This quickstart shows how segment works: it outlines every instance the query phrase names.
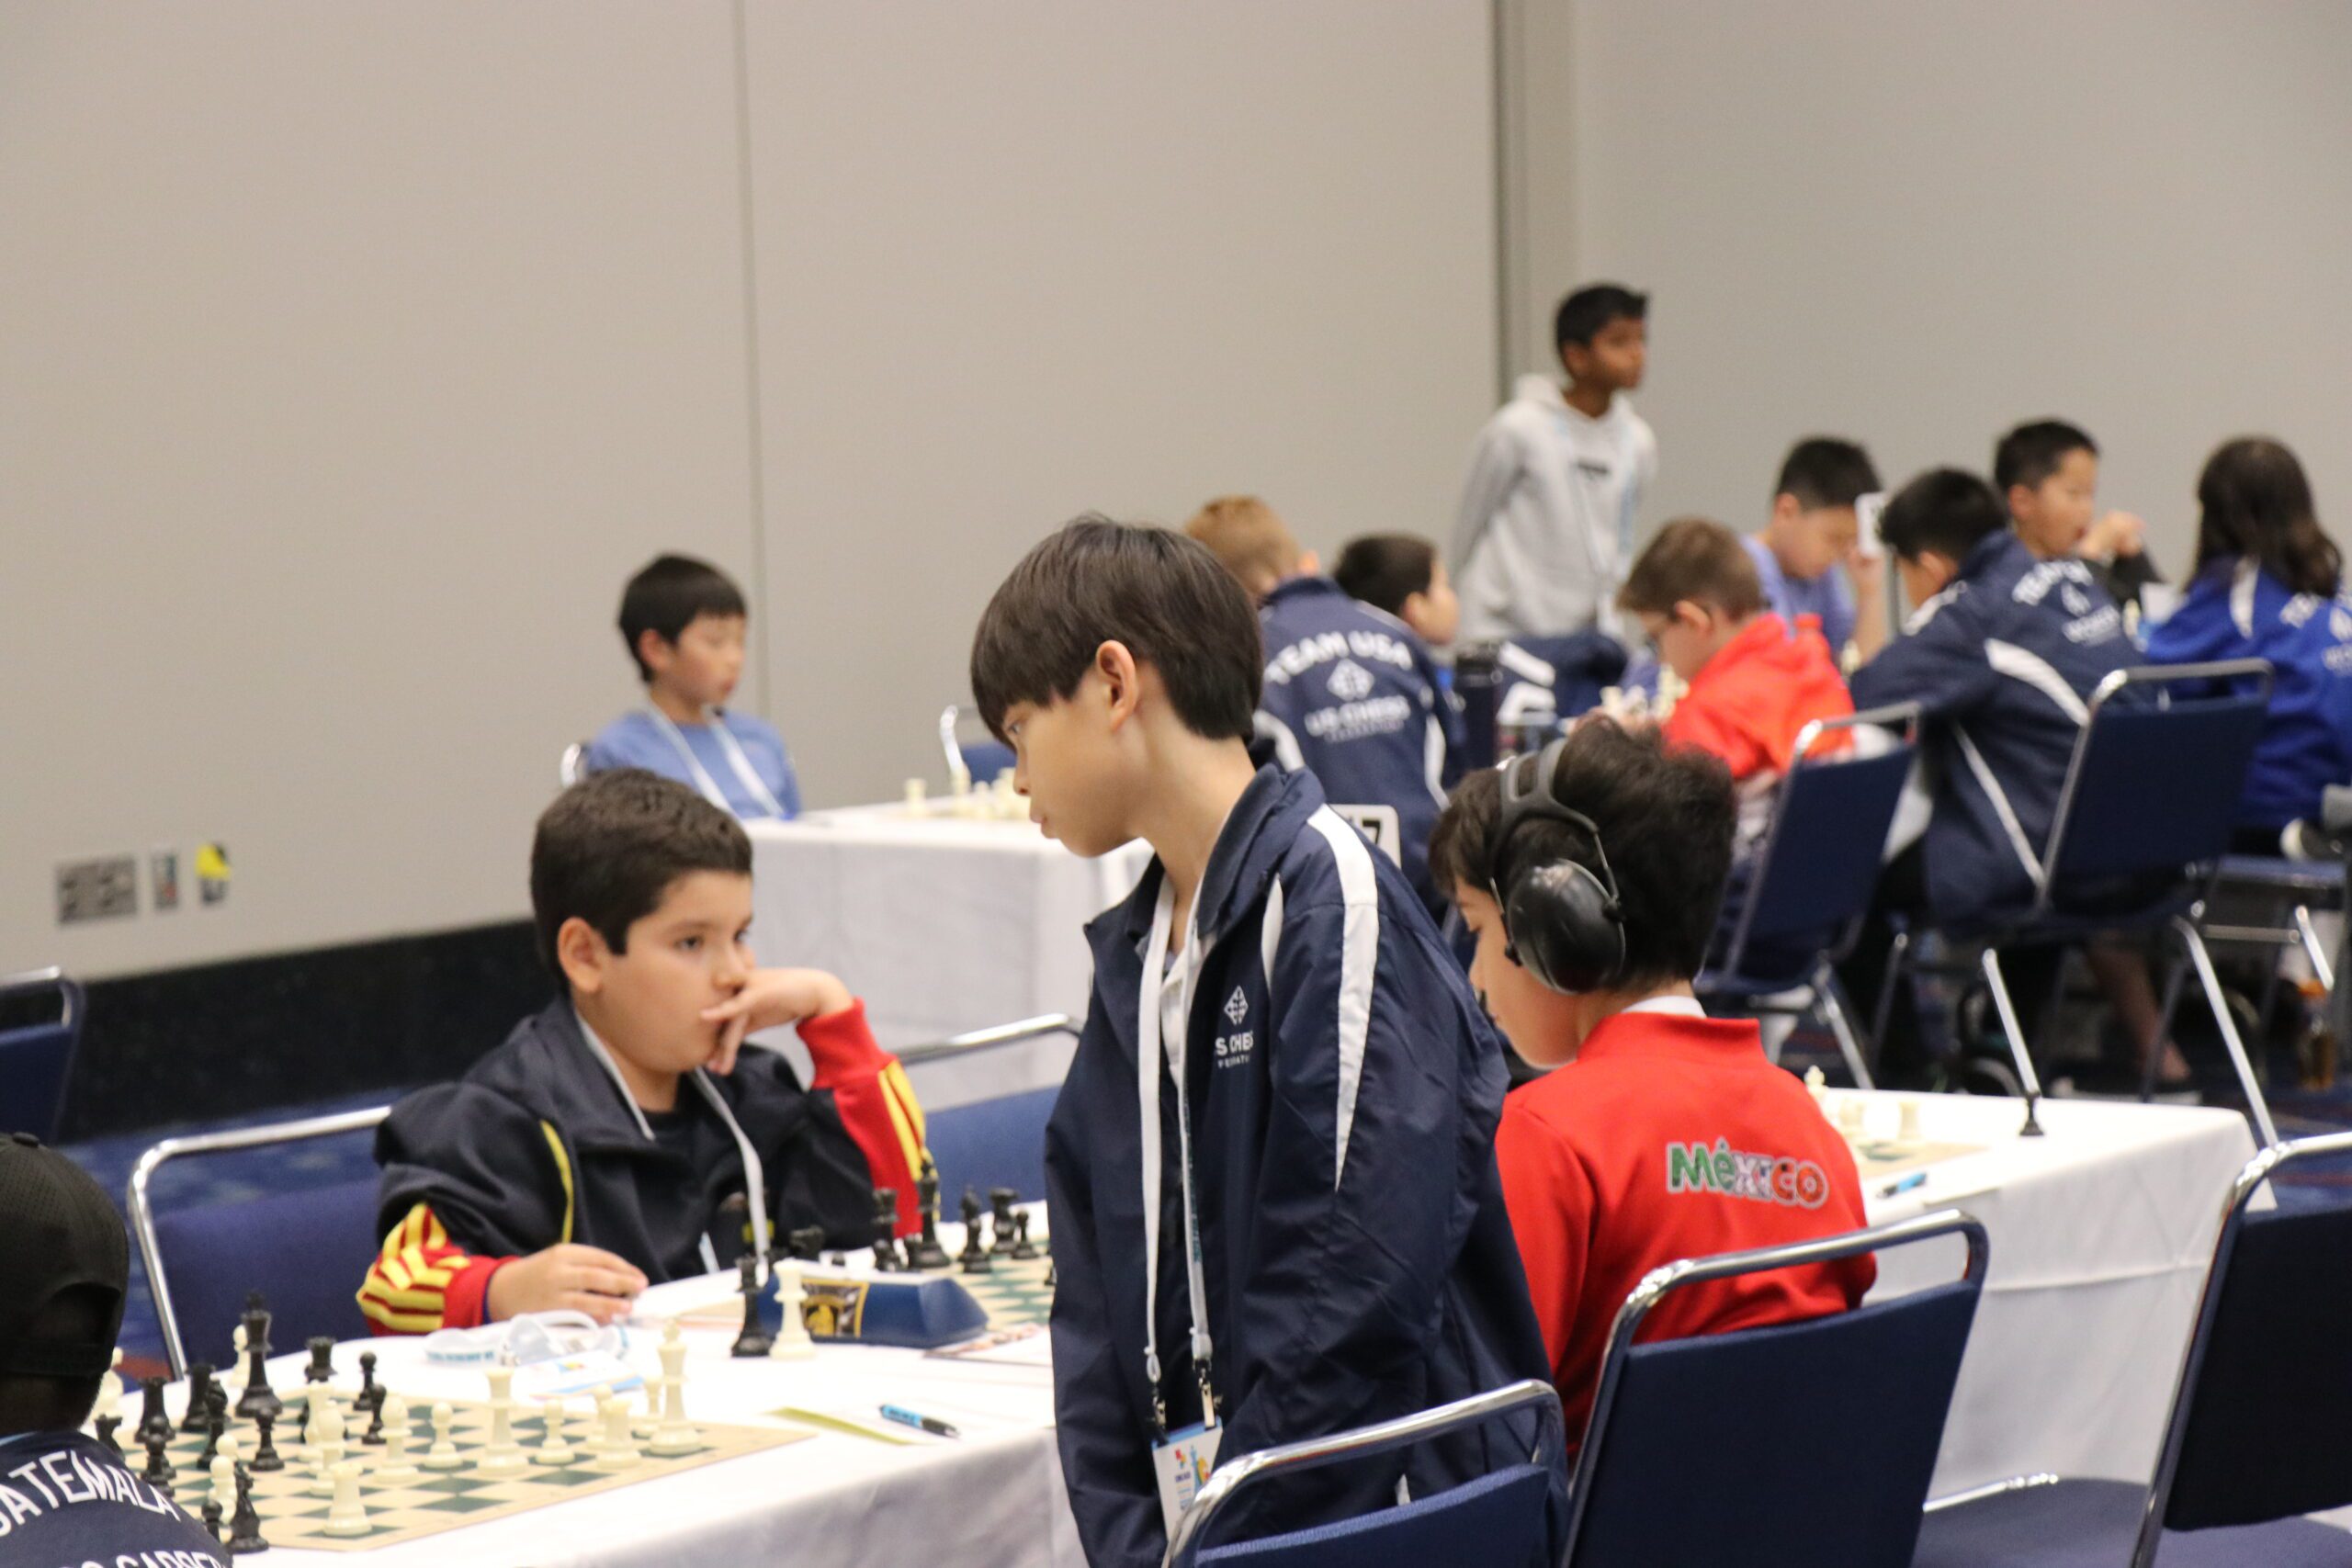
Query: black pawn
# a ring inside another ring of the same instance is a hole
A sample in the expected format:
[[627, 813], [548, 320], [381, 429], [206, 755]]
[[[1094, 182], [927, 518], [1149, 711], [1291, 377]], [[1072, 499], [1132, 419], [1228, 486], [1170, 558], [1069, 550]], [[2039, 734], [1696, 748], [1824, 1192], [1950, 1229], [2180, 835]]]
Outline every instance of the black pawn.
[[241, 1319], [248, 1364], [245, 1386], [233, 1413], [239, 1419], [253, 1419], [265, 1411], [274, 1416], [281, 1412], [283, 1404], [269, 1385], [266, 1363], [271, 1351], [269, 1334], [272, 1319], [259, 1291], [248, 1294], [246, 1309]]
[[200, 1513], [203, 1526], [216, 1543], [221, 1543], [224, 1512], [222, 1505], [217, 1497], [208, 1496], [201, 1506]]
[[256, 1472], [274, 1472], [285, 1469], [283, 1458], [275, 1448], [273, 1432], [276, 1417], [274, 1414], [264, 1412], [254, 1417], [258, 1436], [256, 1448], [251, 1462], [251, 1469]]
[[1014, 1207], [1019, 1196], [1017, 1190], [1010, 1188], [991, 1189], [989, 1196], [991, 1210], [991, 1236], [989, 1249], [991, 1256], [1009, 1252], [1012, 1239]]
[[965, 1229], [965, 1244], [956, 1259], [965, 1274], [982, 1274], [991, 1272], [992, 1268], [988, 1252], [980, 1239], [981, 1205], [975, 1191], [967, 1186], [961, 1200], [960, 1211]]
[[368, 1446], [384, 1446], [382, 1410], [387, 1390], [374, 1379], [378, 1358], [373, 1351], [363, 1351], [359, 1358], [363, 1382], [356, 1397], [355, 1415], [360, 1410], [368, 1411], [371, 1417], [368, 1431], [358, 1439], [361, 1444]]
[[939, 1180], [935, 1167], [927, 1165], [917, 1185], [922, 1222], [920, 1235], [908, 1242], [909, 1262], [918, 1269], [946, 1269], [952, 1262], [938, 1241]]
[[1029, 1213], [1025, 1210], [1015, 1211], [1013, 1218], [1013, 1242], [1007, 1255], [1014, 1260], [1032, 1260], [1040, 1256], [1038, 1247], [1029, 1239]]
[[238, 1463], [235, 1473], [236, 1490], [234, 1511], [231, 1517], [229, 1548], [234, 1553], [253, 1553], [269, 1551], [269, 1543], [260, 1535], [261, 1520], [253, 1500], [253, 1483], [251, 1474], [244, 1463]]
[[741, 1332], [729, 1351], [732, 1357], [744, 1359], [766, 1357], [773, 1346], [773, 1336], [763, 1327], [759, 1310], [758, 1258], [747, 1253], [739, 1262], [739, 1280], [743, 1304], [743, 1324]]
[[198, 1361], [190, 1364], [188, 1371], [188, 1393], [187, 1406], [178, 1429], [183, 1434], [193, 1435], [204, 1433], [209, 1414], [209, 1393], [214, 1386], [214, 1368], [209, 1362]]
[[385, 1446], [387, 1442], [384, 1433], [385, 1423], [383, 1415], [384, 1391], [379, 1387], [373, 1399], [367, 1406], [370, 1414], [369, 1426], [358, 1440], [364, 1446]]
[[211, 1464], [218, 1452], [218, 1445], [226, 1429], [225, 1392], [216, 1389], [208, 1392], [220, 1397], [217, 1404], [211, 1397], [207, 1400], [206, 1445], [194, 1467], [199, 1473], [209, 1474]]
[[120, 1424], [120, 1417], [111, 1415], [102, 1415], [96, 1418], [96, 1433], [97, 1440], [117, 1461], [123, 1459], [123, 1452], [115, 1434]]
[[149, 1431], [142, 1434], [141, 1440], [147, 1456], [142, 1479], [167, 1496], [172, 1494], [175, 1471], [165, 1452], [169, 1438], [168, 1434]]
[[139, 1440], [144, 1445], [151, 1436], [158, 1436], [167, 1444], [175, 1430], [164, 1404], [164, 1380], [160, 1375], [141, 1380], [142, 1394], [142, 1410], [136, 1432]]

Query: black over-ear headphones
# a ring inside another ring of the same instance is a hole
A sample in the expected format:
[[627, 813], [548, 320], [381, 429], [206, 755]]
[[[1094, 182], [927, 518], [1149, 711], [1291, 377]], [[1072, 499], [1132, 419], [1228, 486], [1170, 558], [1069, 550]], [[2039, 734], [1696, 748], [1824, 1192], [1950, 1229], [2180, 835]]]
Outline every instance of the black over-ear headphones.
[[[1621, 979], [1626, 954], [1623, 911], [1617, 884], [1594, 822], [1556, 799], [1552, 784], [1567, 739], [1551, 740], [1535, 762], [1532, 784], [1522, 785], [1516, 761], [1500, 768], [1501, 799], [1487, 870], [1487, 885], [1498, 903], [1508, 955], [1555, 993], [1577, 994], [1603, 989]], [[1511, 867], [1509, 845], [1519, 829], [1532, 821], [1556, 821], [1579, 829], [1591, 839], [1600, 869], [1598, 876], [1577, 860], [1560, 857]]]

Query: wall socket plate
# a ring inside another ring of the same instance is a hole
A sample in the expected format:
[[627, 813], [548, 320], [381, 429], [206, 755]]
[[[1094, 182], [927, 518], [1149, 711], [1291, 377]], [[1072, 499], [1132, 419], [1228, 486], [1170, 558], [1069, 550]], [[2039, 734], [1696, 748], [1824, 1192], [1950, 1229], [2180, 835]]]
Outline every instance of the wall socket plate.
[[59, 923], [67, 924], [96, 919], [130, 917], [137, 915], [137, 856], [121, 854], [59, 864], [55, 872]]

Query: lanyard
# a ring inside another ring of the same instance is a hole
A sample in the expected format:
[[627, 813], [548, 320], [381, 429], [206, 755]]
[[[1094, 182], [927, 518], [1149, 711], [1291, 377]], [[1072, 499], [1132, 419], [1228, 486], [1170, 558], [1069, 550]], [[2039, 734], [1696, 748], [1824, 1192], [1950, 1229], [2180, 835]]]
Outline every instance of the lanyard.
[[[764, 1264], [770, 1250], [769, 1224], [764, 1203], [763, 1168], [753, 1147], [716, 1088], [698, 1067], [687, 1075], [733, 1137], [744, 1168], [749, 1212], [755, 1252]], [[608, 1047], [575, 1011], [575, 1020], [592, 1054], [605, 1068], [639, 1130], [649, 1143], [656, 1141], [654, 1134], [612, 1058]], [[720, 1271], [715, 1251], [707, 1230], [699, 1238], [701, 1255], [707, 1269], [714, 1273]]]
[[1163, 1043], [1176, 1088], [1180, 1148], [1180, 1178], [1184, 1217], [1191, 1348], [1200, 1388], [1204, 1425], [1217, 1426], [1211, 1372], [1213, 1345], [1209, 1332], [1205, 1281], [1193, 1180], [1186, 1082], [1185, 1036], [1203, 943], [1196, 928], [1182, 954], [1177, 1033], [1163, 1043], [1162, 1007], [1172, 922], [1173, 893], [1163, 870], [1138, 997], [1137, 1069], [1146, 1265], [1146, 1361], [1159, 1438], [1167, 1437], [1168, 1427], [1158, 1340], [1157, 1309], [1162, 1180], [1159, 1079]]
[[[709, 724], [735, 775], [750, 795], [768, 815], [782, 820], [789, 817], [778, 800], [761, 780], [726, 723], [722, 713], [705, 709]], [[690, 747], [677, 725], [657, 706], [648, 705], [647, 711], [685, 762], [700, 793], [710, 802], [733, 815], [733, 807]]]

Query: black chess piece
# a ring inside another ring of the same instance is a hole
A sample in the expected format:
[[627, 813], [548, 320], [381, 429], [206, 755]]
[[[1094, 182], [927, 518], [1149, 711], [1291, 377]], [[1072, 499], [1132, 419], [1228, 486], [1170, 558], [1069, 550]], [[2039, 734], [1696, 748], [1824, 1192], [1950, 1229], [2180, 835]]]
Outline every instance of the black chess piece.
[[377, 1355], [371, 1351], [363, 1351], [359, 1358], [363, 1382], [356, 1398], [355, 1416], [364, 1409], [371, 1417], [368, 1430], [357, 1441], [366, 1446], [385, 1446], [383, 1411], [387, 1390], [375, 1380]]
[[385, 1391], [379, 1387], [367, 1407], [370, 1416], [368, 1427], [357, 1441], [363, 1446], [386, 1446], [387, 1440], [384, 1435], [385, 1424], [383, 1411]]
[[100, 1444], [119, 1461], [123, 1458], [123, 1451], [115, 1434], [120, 1424], [120, 1416], [109, 1414], [98, 1416], [96, 1419], [96, 1436]]
[[135, 1429], [136, 1439], [144, 1444], [150, 1435], [159, 1433], [167, 1443], [174, 1429], [164, 1404], [164, 1391], [165, 1380], [160, 1376], [152, 1376], [140, 1380], [142, 1400], [141, 1415]]
[[960, 1211], [965, 1228], [965, 1245], [956, 1258], [965, 1274], [982, 1274], [993, 1271], [989, 1257], [980, 1239], [981, 1205], [975, 1190], [967, 1186], [960, 1201]]
[[935, 1165], [931, 1164], [926, 1156], [925, 1168], [917, 1183], [922, 1223], [920, 1235], [908, 1241], [909, 1261], [917, 1269], [936, 1269], [948, 1268], [952, 1261], [941, 1247], [938, 1236], [939, 1179]]
[[282, 1412], [282, 1402], [269, 1385], [266, 1364], [271, 1350], [269, 1333], [272, 1319], [259, 1291], [250, 1292], [243, 1317], [243, 1343], [248, 1360], [246, 1382], [233, 1413], [239, 1419], [254, 1419], [265, 1411], [274, 1416]]
[[150, 1429], [142, 1432], [140, 1439], [147, 1456], [142, 1476], [148, 1483], [167, 1496], [173, 1493], [173, 1483], [176, 1472], [167, 1456], [166, 1450], [171, 1436], [168, 1431], [160, 1432]]
[[178, 1428], [182, 1434], [196, 1435], [205, 1432], [209, 1414], [209, 1393], [214, 1386], [214, 1368], [209, 1362], [197, 1361], [188, 1366], [188, 1394], [186, 1409]]
[[269, 1412], [264, 1412], [254, 1418], [258, 1435], [256, 1448], [251, 1461], [251, 1469], [257, 1473], [276, 1472], [285, 1468], [285, 1461], [274, 1445], [274, 1427], [277, 1416]]
[[334, 1374], [332, 1357], [335, 1342], [333, 1337], [311, 1337], [307, 1342], [311, 1359], [304, 1369], [305, 1383], [331, 1383]]
[[823, 1249], [825, 1232], [822, 1226], [807, 1226], [791, 1230], [786, 1237], [790, 1256], [797, 1259], [812, 1261], [819, 1258]]
[[1017, 1190], [1010, 1188], [995, 1188], [990, 1190], [989, 1199], [991, 1212], [989, 1253], [992, 1257], [1009, 1252], [1012, 1237], [1014, 1208], [1019, 1197]]
[[200, 1514], [203, 1526], [216, 1543], [221, 1543], [224, 1515], [223, 1506], [217, 1497], [208, 1496], [201, 1506]]
[[1015, 1211], [1013, 1217], [1013, 1240], [1007, 1256], [1015, 1260], [1032, 1260], [1040, 1256], [1039, 1248], [1028, 1238], [1030, 1213], [1026, 1209]]
[[235, 1506], [231, 1519], [229, 1547], [233, 1553], [255, 1553], [269, 1551], [269, 1543], [260, 1535], [261, 1520], [253, 1500], [253, 1482], [251, 1472], [241, 1461], [235, 1469]]
[[773, 1335], [763, 1326], [759, 1311], [759, 1280], [758, 1258], [747, 1253], [739, 1262], [739, 1283], [743, 1303], [743, 1324], [741, 1332], [729, 1351], [732, 1357], [746, 1359], [766, 1357], [773, 1346]]
[[874, 1269], [877, 1272], [900, 1272], [906, 1269], [896, 1244], [897, 1214], [897, 1194], [894, 1189], [880, 1188], [874, 1190], [875, 1207], [872, 1222]]
[[216, 1385], [207, 1391], [205, 1436], [207, 1442], [194, 1467], [200, 1473], [209, 1474], [220, 1443], [228, 1425], [225, 1391]]

